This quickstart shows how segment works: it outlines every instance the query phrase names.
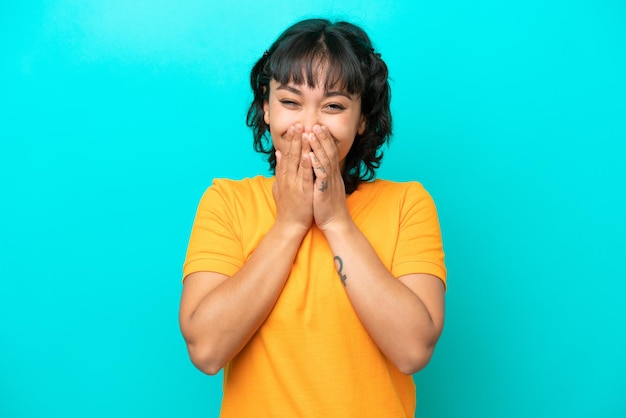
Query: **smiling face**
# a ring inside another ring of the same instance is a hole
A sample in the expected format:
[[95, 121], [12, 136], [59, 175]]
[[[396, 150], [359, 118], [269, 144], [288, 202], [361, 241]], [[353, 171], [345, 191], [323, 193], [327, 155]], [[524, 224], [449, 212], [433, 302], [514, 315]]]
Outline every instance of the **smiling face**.
[[269, 126], [274, 148], [282, 151], [287, 149], [287, 131], [291, 126], [301, 125], [304, 133], [310, 133], [315, 125], [321, 125], [327, 127], [338, 149], [340, 165], [343, 169], [343, 163], [354, 141], [357, 134], [362, 134], [365, 128], [365, 119], [361, 113], [361, 96], [351, 95], [342, 90], [325, 90], [323, 83], [318, 83], [314, 88], [305, 84], [299, 85], [292, 83], [284, 85], [274, 80], [270, 81], [268, 100], [263, 105], [265, 123]]

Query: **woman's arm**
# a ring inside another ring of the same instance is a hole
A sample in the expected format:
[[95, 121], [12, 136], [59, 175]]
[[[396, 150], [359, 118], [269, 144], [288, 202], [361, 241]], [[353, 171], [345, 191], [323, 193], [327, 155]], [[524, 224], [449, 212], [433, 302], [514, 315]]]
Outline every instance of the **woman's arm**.
[[442, 282], [439, 278], [428, 274], [412, 274], [396, 278], [387, 270], [366, 238], [352, 222], [344, 225], [334, 225], [324, 230], [335, 257], [335, 265], [350, 300], [361, 321], [382, 352], [405, 374], [412, 374], [425, 367], [430, 359], [443, 327], [444, 317], [444, 290]]
[[427, 274], [412, 274], [396, 278], [386, 268], [367, 239], [353, 222], [346, 204], [345, 189], [340, 171], [336, 147], [328, 130], [324, 127], [317, 126], [309, 139], [312, 150], [311, 156], [316, 176], [313, 201], [315, 223], [324, 232], [335, 257], [335, 265], [355, 311], [373, 339], [384, 354], [404, 373], [411, 374], [424, 367], [428, 362], [443, 328], [444, 312], [444, 289], [440, 278]]
[[[195, 272], [185, 278], [179, 316], [181, 331], [186, 341], [191, 360], [202, 371], [209, 374], [215, 374], [242, 349], [270, 313], [287, 279], [300, 245], [313, 220], [312, 195], [313, 178], [308, 143], [302, 143], [301, 130], [291, 131], [289, 145], [284, 154], [277, 150], [276, 179], [273, 186], [273, 194], [277, 210], [276, 222], [243, 266], [231, 277], [212, 272]], [[210, 245], [221, 245], [217, 242]]]
[[296, 230], [275, 225], [264, 238], [249, 259], [239, 271], [231, 277], [211, 272], [195, 272], [185, 278], [180, 308], [180, 326], [187, 345], [191, 360], [199, 369], [208, 374], [215, 374], [240, 351], [268, 316], [284, 285], [303, 236]]

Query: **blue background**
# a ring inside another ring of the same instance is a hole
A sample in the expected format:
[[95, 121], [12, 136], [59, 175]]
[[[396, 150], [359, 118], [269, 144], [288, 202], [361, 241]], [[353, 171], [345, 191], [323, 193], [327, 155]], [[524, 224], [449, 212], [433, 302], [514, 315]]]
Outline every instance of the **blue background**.
[[626, 417], [625, 205], [626, 75], [626, 2], [614, 0], [544, 1], [400, 1], [218, 2], [158, 0], [2, 1], [0, 15], [0, 417], [133, 417], [218, 416], [222, 376], [208, 377], [195, 370], [188, 359], [177, 321], [182, 262], [198, 199], [214, 177], [241, 178], [267, 172], [266, 164], [251, 149], [251, 134], [243, 122], [250, 97], [246, 80], [252, 65], [283, 29], [300, 18], [323, 15], [351, 20], [365, 27], [389, 66], [392, 79], [395, 134], [378, 176], [383, 178], [421, 181], [435, 198], [440, 214], [449, 271], [446, 328], [431, 364], [417, 375], [419, 417]]

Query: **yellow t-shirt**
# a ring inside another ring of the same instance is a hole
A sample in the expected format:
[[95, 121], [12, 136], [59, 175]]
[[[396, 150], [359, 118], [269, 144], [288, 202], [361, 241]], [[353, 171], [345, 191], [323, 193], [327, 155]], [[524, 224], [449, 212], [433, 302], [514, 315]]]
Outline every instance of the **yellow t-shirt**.
[[[221, 417], [360, 417], [414, 417], [416, 399], [413, 378], [401, 373], [379, 350], [357, 317], [338, 277], [331, 250], [322, 232], [314, 226], [304, 238], [282, 293], [268, 318], [240, 353], [225, 368]], [[397, 277], [412, 273], [427, 273], [438, 277], [445, 283], [446, 275], [440, 230], [435, 207], [430, 195], [417, 182], [401, 183], [378, 180], [363, 184], [346, 199], [353, 220], [367, 238], [384, 264]], [[276, 212], [272, 191], [273, 178], [258, 177], [239, 181], [217, 180], [205, 193], [198, 208], [183, 270], [185, 276], [196, 271], [212, 271], [231, 276], [239, 270], [274, 223]]]

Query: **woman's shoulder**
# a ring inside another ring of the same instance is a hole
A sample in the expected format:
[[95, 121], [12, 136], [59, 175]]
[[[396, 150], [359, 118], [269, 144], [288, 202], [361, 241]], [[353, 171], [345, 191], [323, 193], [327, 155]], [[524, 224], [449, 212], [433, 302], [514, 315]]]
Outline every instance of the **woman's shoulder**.
[[385, 195], [405, 195], [409, 194], [414, 195], [428, 195], [428, 193], [422, 184], [417, 181], [397, 181], [382, 179], [376, 179], [370, 182], [362, 183], [359, 187], [365, 194], [374, 193], [378, 195], [384, 194]]
[[257, 176], [240, 179], [218, 178], [214, 178], [210, 187], [208, 188], [217, 188], [237, 190], [247, 189], [252, 188], [265, 187], [273, 182], [273, 178], [259, 175]]
[[223, 200], [248, 200], [261, 198], [265, 199], [271, 192], [273, 181], [273, 177], [267, 177], [259, 175], [254, 177], [240, 179], [218, 178], [214, 178], [211, 185], [207, 188], [204, 194], [204, 199], [220, 195]]
[[352, 199], [356, 204], [363, 204], [369, 206], [379, 206], [387, 208], [391, 206], [395, 206], [403, 208], [415, 207], [434, 206], [434, 202], [431, 195], [419, 181], [398, 181], [377, 179], [370, 182], [362, 183]]

